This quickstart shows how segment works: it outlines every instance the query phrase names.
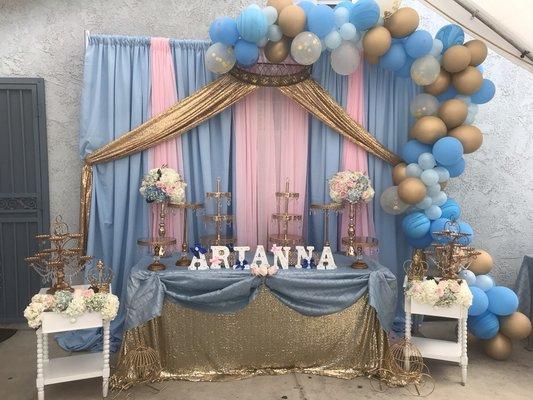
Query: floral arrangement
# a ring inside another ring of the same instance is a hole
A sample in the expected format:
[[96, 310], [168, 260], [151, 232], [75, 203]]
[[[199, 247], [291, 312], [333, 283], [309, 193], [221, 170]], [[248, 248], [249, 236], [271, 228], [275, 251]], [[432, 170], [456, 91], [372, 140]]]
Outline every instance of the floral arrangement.
[[428, 304], [435, 307], [449, 307], [455, 304], [469, 307], [472, 303], [472, 295], [465, 280], [442, 279], [438, 281], [434, 279], [428, 279], [421, 281], [413, 281], [409, 282], [406, 288], [406, 295], [420, 303]]
[[112, 320], [116, 317], [119, 306], [119, 301], [117, 296], [109, 293], [96, 293], [91, 289], [76, 289], [73, 294], [69, 291], [58, 291], [54, 295], [48, 294], [37, 294], [33, 296], [31, 302], [24, 311], [24, 315], [28, 321], [28, 325], [33, 328], [38, 328], [42, 322], [42, 315], [44, 312], [51, 311], [67, 315], [75, 323], [75, 318], [82, 315], [86, 312], [99, 312], [104, 320], [108, 321]]
[[141, 183], [140, 192], [143, 197], [145, 197], [147, 203], [151, 203], [153, 202], [160, 203], [169, 202], [178, 204], [185, 202], [185, 189], [187, 185], [183, 180], [180, 174], [173, 169], [163, 166], [162, 167], [153, 169], [146, 174]]
[[337, 172], [329, 181], [330, 197], [336, 203], [341, 203], [345, 202], [352, 203], [367, 202], [371, 201], [375, 193], [371, 185], [371, 181], [369, 177], [361, 172], [348, 170], [348, 171]]

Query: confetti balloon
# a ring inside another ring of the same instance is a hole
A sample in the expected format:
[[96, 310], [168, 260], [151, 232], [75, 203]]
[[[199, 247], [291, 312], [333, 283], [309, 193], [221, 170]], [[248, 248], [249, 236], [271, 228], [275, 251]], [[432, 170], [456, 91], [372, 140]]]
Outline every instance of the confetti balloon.
[[359, 65], [360, 61], [360, 55], [358, 50], [356, 46], [353, 42], [347, 41], [343, 41], [339, 47], [332, 51], [331, 56], [331, 65], [333, 70], [337, 73], [341, 75], [349, 75], [356, 71]]
[[391, 186], [385, 190], [382, 194], [380, 198], [380, 203], [384, 211], [389, 214], [396, 215], [400, 214], [406, 211], [409, 205], [405, 203], [399, 198], [398, 193], [398, 186]]
[[440, 71], [440, 64], [432, 55], [427, 55], [414, 61], [413, 65], [411, 67], [411, 76], [413, 80], [417, 85], [424, 86], [432, 84], [436, 80], [439, 75]]
[[221, 43], [217, 42], [210, 46], [207, 50], [205, 56], [205, 61], [207, 69], [212, 72], [219, 74], [223, 74], [231, 70], [235, 64], [236, 60], [234, 52], [232, 48]]
[[420, 93], [411, 101], [410, 106], [410, 111], [412, 116], [416, 118], [420, 118], [424, 116], [433, 115], [436, 113], [439, 107], [439, 103], [435, 96], [425, 93]]
[[294, 60], [298, 63], [304, 65], [310, 65], [317, 61], [322, 51], [322, 47], [321, 42], [318, 36], [311, 32], [302, 32], [295, 37], [292, 42], [291, 47], [291, 55]]

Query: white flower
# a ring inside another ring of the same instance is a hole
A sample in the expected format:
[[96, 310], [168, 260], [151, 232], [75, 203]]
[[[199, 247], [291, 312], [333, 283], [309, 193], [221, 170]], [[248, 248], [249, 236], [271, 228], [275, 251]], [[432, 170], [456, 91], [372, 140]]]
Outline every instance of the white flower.
[[70, 317], [77, 317], [85, 313], [86, 309], [85, 303], [85, 299], [83, 297], [79, 296], [74, 296], [72, 300], [69, 304], [64, 313]]

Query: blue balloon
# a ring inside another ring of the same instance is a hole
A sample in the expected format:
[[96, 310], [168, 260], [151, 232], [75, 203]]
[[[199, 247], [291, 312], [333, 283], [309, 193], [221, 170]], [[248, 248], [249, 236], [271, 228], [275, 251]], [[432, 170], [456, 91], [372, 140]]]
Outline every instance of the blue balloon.
[[478, 316], [486, 312], [488, 308], [489, 302], [487, 295], [484, 291], [477, 287], [471, 287], [470, 289], [473, 296], [472, 303], [468, 310], [468, 316]]
[[443, 48], [442, 52], [443, 54], [446, 50], [454, 45], [459, 45], [463, 44], [464, 40], [464, 32], [462, 28], [458, 25], [452, 24], [441, 27], [437, 33], [436, 32], [435, 38], [440, 40], [443, 44]]
[[460, 161], [464, 153], [463, 147], [460, 141], [453, 137], [444, 137], [435, 142], [433, 147], [432, 152], [437, 162], [445, 166], [450, 166], [455, 164]]
[[403, 66], [399, 69], [395, 71], [395, 75], [404, 78], [411, 78], [411, 67], [414, 61], [415, 61], [412, 57], [407, 56], [406, 60]]
[[354, 4], [351, 10], [350, 15], [350, 22], [360, 31], [368, 30], [372, 27], [378, 22], [380, 15], [380, 8], [378, 4], [373, 0], [360, 0]]
[[488, 275], [477, 275], [476, 278], [474, 285], [485, 292], [486, 292], [491, 289], [495, 286], [494, 280]]
[[429, 53], [433, 46], [433, 39], [432, 35], [428, 32], [424, 30], [417, 30], [407, 37], [404, 45], [406, 53], [411, 57], [416, 59], [421, 57]]
[[212, 42], [220, 42], [228, 46], [233, 46], [237, 41], [239, 37], [239, 32], [235, 20], [229, 17], [219, 17], [212, 23], [209, 29], [209, 35]]
[[[476, 278], [475, 274], [471, 271], [467, 269], [464, 269], [460, 271], [458, 275], [459, 277], [460, 278], [466, 281], [469, 286], [471, 286], [475, 284]], [[488, 305], [488, 299], [487, 301], [487, 307]]]
[[466, 164], [466, 163], [463, 157], [459, 162], [449, 166], [444, 166], [448, 171], [450, 175], [451, 178], [457, 177], [459, 176], [464, 172]]
[[493, 98], [495, 94], [495, 86], [493, 82], [488, 79], [484, 79], [481, 88], [475, 93], [471, 95], [471, 101], [476, 104], [485, 104]]
[[432, 206], [425, 210], [425, 215], [431, 220], [435, 220], [440, 218], [442, 214], [442, 211], [440, 207], [436, 205], [432, 205]]
[[406, 235], [406, 239], [409, 245], [414, 248], [421, 249], [425, 248], [432, 244], [433, 240], [433, 239], [429, 232], [427, 234], [420, 238], [412, 238]]
[[[500, 328], [499, 323], [498, 317], [489, 311], [485, 311], [484, 313], [478, 316], [473, 316], [467, 320], [468, 327], [471, 332], [474, 336], [478, 338], [487, 340], [493, 338], [498, 333]], [[490, 299], [489, 302], [490, 305]]]
[[410, 238], [419, 239], [425, 236], [429, 231], [431, 223], [429, 219], [423, 213], [419, 212], [415, 212], [405, 216], [402, 222], [402, 228], [405, 234]]
[[432, 221], [430, 227], [430, 233], [434, 240], [442, 244], [446, 243], [450, 241], [450, 239], [440, 237], [437, 233], [438, 232], [446, 230], [457, 231], [457, 226], [448, 219], [444, 218], [439, 218], [439, 219]]
[[337, 4], [334, 8], [334, 10], [337, 10], [339, 8], [345, 8], [349, 10], [350, 12], [354, 5], [355, 4], [350, 1], [341, 1], [341, 2]]
[[455, 220], [459, 219], [462, 210], [461, 209], [460, 205], [454, 200], [450, 198], [448, 198], [446, 202], [441, 206], [440, 205], [442, 212], [442, 218], [446, 218], [451, 220]]
[[349, 23], [349, 17], [350, 13], [349, 9], [348, 9], [344, 7], [334, 8], [335, 27], [339, 28], [346, 23]]
[[486, 292], [489, 302], [488, 310], [493, 313], [499, 316], [507, 316], [513, 313], [517, 310], [519, 302], [516, 294], [510, 289], [506, 287], [500, 286], [495, 286]]
[[324, 4], [319, 4], [311, 9], [308, 15], [307, 22], [309, 31], [315, 34], [320, 38], [324, 38], [329, 32], [335, 28], [335, 20], [334, 13], [333, 9], [328, 6]]
[[403, 45], [399, 44], [392, 44], [388, 51], [384, 55], [380, 57], [379, 61], [379, 65], [383, 68], [394, 71], [401, 69], [406, 62], [407, 58]]
[[241, 39], [237, 41], [234, 50], [235, 57], [237, 62], [241, 65], [245, 67], [250, 67], [257, 63], [259, 56], [259, 49], [257, 45]]
[[310, 11], [315, 5], [314, 3], [310, 1], [305, 0], [300, 2], [296, 5], [303, 9], [306, 15], [307, 16]]
[[467, 223], [463, 221], [458, 221], [458, 232], [468, 234], [468, 236], [462, 237], [458, 239], [458, 243], [462, 245], [467, 246], [470, 244], [473, 239], [474, 235], [474, 232], [471, 226]]
[[443, 93], [435, 97], [437, 97], [437, 98], [441, 103], [447, 100], [449, 100], [454, 98], [459, 94], [453, 85], [450, 85], [448, 89]]
[[260, 9], [254, 8], [247, 8], [241, 12], [236, 21], [238, 31], [243, 39], [248, 42], [256, 43], [263, 39], [266, 35], [268, 30], [268, 23], [266, 17]]
[[408, 164], [413, 163], [417, 163], [419, 157], [422, 153], [431, 152], [431, 146], [420, 142], [416, 140], [409, 140], [403, 147], [401, 153], [403, 160]]

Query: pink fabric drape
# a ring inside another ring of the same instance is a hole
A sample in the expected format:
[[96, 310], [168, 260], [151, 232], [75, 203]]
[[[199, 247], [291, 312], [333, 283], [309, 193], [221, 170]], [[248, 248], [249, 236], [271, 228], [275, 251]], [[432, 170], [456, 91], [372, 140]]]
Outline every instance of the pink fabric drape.
[[[307, 146], [308, 124], [307, 112], [274, 88], [262, 88], [237, 103], [235, 109], [236, 160], [236, 225], [237, 243], [244, 245], [256, 246], [258, 244], [268, 245], [268, 234], [277, 233], [277, 227], [272, 221], [271, 215], [276, 212], [276, 203], [275, 192], [284, 191], [286, 179], [290, 182], [290, 191], [300, 193], [300, 200], [290, 202], [289, 212], [303, 215], [304, 211], [307, 174]], [[302, 235], [302, 224], [294, 223], [288, 233]]]
[[[177, 99], [176, 86], [176, 82], [171, 51], [168, 38], [151, 38], [150, 49], [151, 96], [151, 105], [150, 114], [153, 117], [161, 113], [176, 103]], [[181, 137], [176, 137], [168, 140], [150, 149], [149, 156], [149, 162], [150, 168], [156, 168], [165, 164], [169, 167], [177, 170], [183, 176], [182, 152]], [[178, 243], [181, 243], [182, 229], [182, 220], [181, 216], [168, 213], [166, 222], [167, 236], [176, 238]], [[157, 236], [158, 226], [158, 220], [159, 216], [157, 210], [152, 209], [152, 233]]]
[[[348, 77], [347, 101], [347, 113], [358, 122], [364, 126], [364, 94], [363, 67], [362, 62], [357, 71]], [[352, 142], [344, 139], [341, 163], [343, 170], [347, 170], [360, 171], [368, 174], [368, 165], [367, 152]], [[374, 226], [372, 208], [372, 203], [363, 205], [359, 205], [356, 214], [356, 234], [364, 236], [374, 236]], [[341, 231], [341, 237], [346, 235], [348, 223], [348, 215], [345, 211], [342, 216]]]

